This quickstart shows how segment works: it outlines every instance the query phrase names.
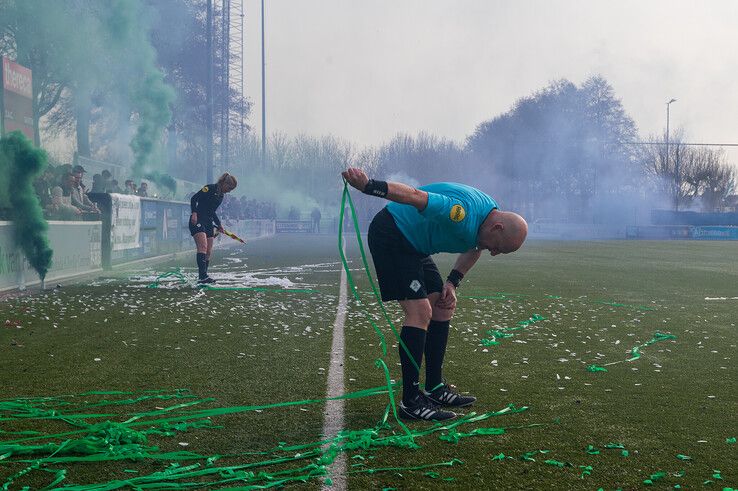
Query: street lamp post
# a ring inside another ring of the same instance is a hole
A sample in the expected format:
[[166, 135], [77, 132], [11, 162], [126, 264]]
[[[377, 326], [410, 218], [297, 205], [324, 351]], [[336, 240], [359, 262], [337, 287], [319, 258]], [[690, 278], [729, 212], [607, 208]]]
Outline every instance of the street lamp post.
[[261, 153], [261, 160], [262, 170], [266, 170], [266, 142], [267, 138], [266, 133], [266, 108], [265, 110], [266, 103], [265, 96], [266, 92], [265, 87], [265, 45], [264, 22], [264, 0], [261, 0], [261, 62], [262, 107], [262, 130]]
[[[673, 98], [666, 103], [667, 118], [666, 123], [666, 165], [667, 170], [670, 162], [669, 145], [669, 140], [670, 132], [669, 128], [670, 120], [670, 104], [677, 101]], [[678, 211], [679, 201], [679, 179], [678, 158], [675, 163], [676, 166], [675, 171], [675, 211]]]

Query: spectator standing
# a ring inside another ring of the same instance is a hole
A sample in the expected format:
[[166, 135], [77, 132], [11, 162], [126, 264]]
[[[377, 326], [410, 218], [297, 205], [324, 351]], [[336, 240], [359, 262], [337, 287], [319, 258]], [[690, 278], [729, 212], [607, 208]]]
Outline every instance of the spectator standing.
[[147, 183], [142, 181], [138, 190], [136, 193], [139, 197], [148, 197], [148, 192], [147, 194], [148, 188]]
[[103, 178], [101, 174], [94, 174], [93, 179], [91, 191], [93, 193], [104, 193], [105, 191], [105, 186], [103, 180]]
[[321, 213], [318, 207], [314, 207], [311, 213], [312, 223], [312, 232], [315, 233], [320, 233], [320, 229]]
[[103, 192], [110, 193], [110, 189], [112, 188], [112, 175], [110, 171], [106, 169], [101, 172]]
[[120, 187], [117, 180], [113, 179], [110, 181], [110, 185], [107, 189], [107, 193], [115, 193], [120, 194], [124, 192]]

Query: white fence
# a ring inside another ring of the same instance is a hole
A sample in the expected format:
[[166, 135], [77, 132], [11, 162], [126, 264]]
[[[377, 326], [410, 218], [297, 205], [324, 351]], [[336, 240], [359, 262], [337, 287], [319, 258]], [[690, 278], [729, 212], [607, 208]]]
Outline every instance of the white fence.
[[[54, 252], [51, 267], [46, 277], [47, 284], [59, 279], [101, 270], [101, 222], [97, 221], [86, 222], [80, 221], [50, 221], [48, 235], [51, 247]], [[16, 246], [12, 222], [0, 221], [0, 291], [23, 287], [40, 283], [40, 278], [29, 264], [21, 250]]]

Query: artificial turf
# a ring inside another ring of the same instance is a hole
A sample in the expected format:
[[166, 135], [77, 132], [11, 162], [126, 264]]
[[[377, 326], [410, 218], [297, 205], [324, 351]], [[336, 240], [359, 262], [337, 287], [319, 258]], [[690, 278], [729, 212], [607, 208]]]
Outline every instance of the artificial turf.
[[[553, 242], [532, 240], [515, 255], [482, 258], [461, 285], [444, 368], [448, 380], [480, 399], [464, 413], [495, 411], [512, 404], [528, 410], [458, 427], [459, 433], [487, 427], [506, 428], [503, 434], [451, 438], [444, 430], [415, 439], [420, 449], [385, 447], [349, 452], [349, 489], [609, 489], [642, 487], [649, 478], [659, 487], [738, 486], [738, 444], [728, 443], [738, 435], [738, 368], [735, 361], [738, 332], [738, 266], [734, 260], [738, 245], [730, 242]], [[69, 395], [61, 400], [89, 413], [99, 401], [140, 397], [145, 391], [186, 389], [194, 397], [98, 407], [119, 422], [129, 415], [186, 402], [198, 402], [197, 408], [227, 408], [325, 397], [332, 328], [337, 309], [340, 268], [336, 237], [282, 236], [216, 252], [214, 274], [226, 278], [226, 285], [246, 285], [264, 290], [197, 290], [173, 281], [146, 288], [158, 274], [184, 265], [192, 276], [190, 261], [160, 265], [148, 271], [126, 271], [111, 278], [4, 301], [0, 306], [0, 346], [0, 400]], [[147, 442], [165, 451], [184, 450], [219, 459], [183, 461], [180, 465], [223, 466], [262, 461], [275, 455], [251, 455], [283, 443], [300, 444], [321, 440], [323, 403], [307, 404], [211, 417], [210, 423], [221, 428], [192, 428], [169, 435], [150, 435]], [[393, 377], [399, 378], [395, 340], [381, 318], [354, 245], [348, 245], [351, 271], [363, 303], [352, 301], [346, 323], [346, 391], [382, 386], [385, 377], [374, 361], [381, 356], [380, 343], [365, 316], [365, 307], [384, 331], [390, 349], [386, 361]], [[68, 472], [58, 486], [106, 482], [165, 470], [170, 462], [146, 459], [64, 464]], [[70, 429], [68, 423], [53, 419], [22, 419], [4, 409], [0, 423], [0, 446], [29, 430], [50, 434]], [[378, 424], [388, 399], [381, 395], [347, 401], [346, 428], [358, 431]], [[48, 485], [55, 475], [36, 470], [16, 479], [10, 489]], [[14, 456], [0, 460], [0, 483], [32, 464]], [[289, 462], [254, 469], [274, 473], [298, 464]], [[441, 272], [450, 270], [453, 256], [436, 256]], [[89, 391], [122, 391], [133, 395], [78, 395]], [[644, 347], [658, 332], [677, 336]], [[401, 318], [397, 305], [386, 305], [399, 328]], [[407, 468], [446, 462], [454, 465], [411, 470]], [[605, 366], [608, 371], [589, 372], [589, 365]], [[639, 358], [631, 361], [634, 346], [642, 346]], [[214, 477], [199, 477], [189, 482], [214, 482]], [[410, 428], [421, 431], [428, 423], [411, 423]], [[306, 486], [319, 486], [324, 478], [314, 478]], [[391, 431], [403, 434], [390, 416]]]

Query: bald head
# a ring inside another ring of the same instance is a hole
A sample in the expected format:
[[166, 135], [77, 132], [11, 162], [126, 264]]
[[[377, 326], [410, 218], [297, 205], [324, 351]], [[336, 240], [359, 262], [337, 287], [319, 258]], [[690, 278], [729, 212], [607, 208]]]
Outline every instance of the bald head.
[[494, 209], [486, 218], [481, 227], [478, 242], [480, 247], [490, 250], [491, 255], [504, 254], [514, 252], [520, 248], [527, 237], [528, 227], [527, 223], [523, 217], [513, 212], [507, 212]]

